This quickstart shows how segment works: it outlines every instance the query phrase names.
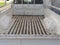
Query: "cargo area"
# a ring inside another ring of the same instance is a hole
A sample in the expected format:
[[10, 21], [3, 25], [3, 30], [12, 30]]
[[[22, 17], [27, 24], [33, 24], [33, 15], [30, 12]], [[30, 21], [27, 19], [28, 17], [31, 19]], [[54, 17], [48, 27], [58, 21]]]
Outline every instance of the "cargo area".
[[46, 32], [46, 30], [42, 23], [43, 17], [44, 16], [13, 16], [12, 19], [14, 20], [12, 25], [11, 28], [9, 26], [10, 29], [8, 33], [9, 34], [23, 34], [32, 35], [30, 34], [36, 35], [34, 34], [38, 35], [39, 33], [40, 35], [44, 34], [42, 35], [46, 34], [47, 36], [48, 32]]
[[60, 9], [58, 6], [57, 8], [55, 4], [58, 4], [56, 3], [52, 3], [52, 1], [50, 0], [14, 0], [12, 1], [10, 0], [10, 3], [8, 0], [6, 3], [6, 0], [5, 1], [5, 3], [3, 2], [5, 4], [3, 7], [3, 4], [1, 8], [0, 6], [0, 45], [60, 45], [60, 15], [59, 11], [60, 13]]

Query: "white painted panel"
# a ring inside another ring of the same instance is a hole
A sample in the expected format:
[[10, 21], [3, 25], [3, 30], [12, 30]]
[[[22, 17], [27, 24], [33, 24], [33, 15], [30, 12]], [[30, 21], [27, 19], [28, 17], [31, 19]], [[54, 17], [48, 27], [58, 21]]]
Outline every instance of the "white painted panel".
[[13, 8], [13, 12], [15, 13], [12, 14], [17, 15], [43, 15], [44, 13], [43, 14], [44, 7], [43, 9], [43, 4], [35, 5], [34, 3], [33, 5], [29, 4], [21, 4], [23, 5], [19, 4], [14, 4]]
[[46, 39], [47, 40], [43, 39], [44, 40], [40, 39], [42, 40], [24, 40], [22, 41], [22, 45], [59, 45], [59, 40], [55, 40], [51, 39], [52, 40]]
[[11, 19], [12, 15], [12, 11], [10, 7], [9, 9], [1, 11], [0, 14], [0, 33], [8, 32], [7, 31], [7, 30], [9, 27], [12, 20]]
[[56, 23], [56, 29], [53, 31], [55, 32], [56, 31], [57, 34], [60, 35], [60, 16], [51, 10], [49, 9], [45, 9], [45, 17], [49, 17], [52, 18], [55, 22], [53, 23]]
[[21, 45], [21, 41], [19, 40], [0, 40], [0, 45]]

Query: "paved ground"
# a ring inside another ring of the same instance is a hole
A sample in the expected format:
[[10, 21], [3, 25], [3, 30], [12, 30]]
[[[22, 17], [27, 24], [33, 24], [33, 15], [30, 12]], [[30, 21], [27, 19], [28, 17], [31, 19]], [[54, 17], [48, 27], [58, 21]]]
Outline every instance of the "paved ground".
[[11, 4], [10, 4], [8, 5], [7, 5], [3, 7], [0, 8], [0, 11], [6, 10], [10, 8], [11, 8]]

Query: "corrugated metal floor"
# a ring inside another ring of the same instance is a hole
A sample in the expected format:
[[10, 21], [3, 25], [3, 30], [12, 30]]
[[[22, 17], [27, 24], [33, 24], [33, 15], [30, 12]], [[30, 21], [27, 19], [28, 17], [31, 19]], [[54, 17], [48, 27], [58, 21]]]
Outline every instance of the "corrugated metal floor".
[[13, 16], [13, 19], [16, 21], [13, 21], [13, 23], [10, 27], [8, 34], [26, 34], [30, 35], [34, 34], [37, 35], [35, 34], [39, 35], [43, 35], [41, 34], [46, 35], [44, 34], [48, 35], [48, 33], [45, 29], [43, 25], [41, 20], [43, 19], [43, 16]]

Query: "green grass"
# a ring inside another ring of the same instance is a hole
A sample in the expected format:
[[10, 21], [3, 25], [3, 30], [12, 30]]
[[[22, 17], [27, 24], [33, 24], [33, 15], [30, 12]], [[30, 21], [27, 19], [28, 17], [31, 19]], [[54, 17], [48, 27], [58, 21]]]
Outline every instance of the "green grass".
[[0, 2], [0, 6], [4, 6], [4, 2]]

